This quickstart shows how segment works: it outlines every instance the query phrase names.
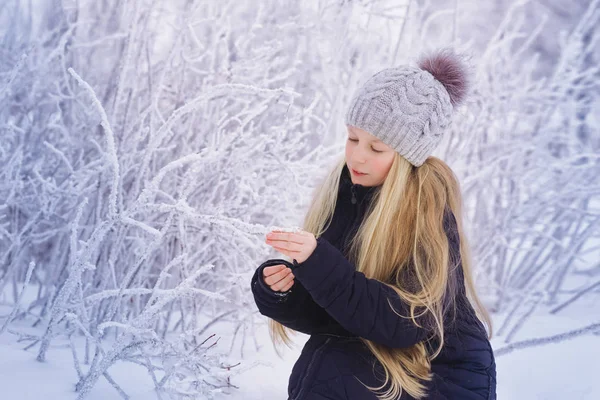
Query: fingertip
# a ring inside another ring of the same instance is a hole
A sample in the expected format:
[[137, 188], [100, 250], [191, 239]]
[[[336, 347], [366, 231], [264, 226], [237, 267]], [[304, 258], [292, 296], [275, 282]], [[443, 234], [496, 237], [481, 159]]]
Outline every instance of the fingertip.
[[271, 269], [271, 275], [279, 272], [282, 271], [285, 266], [281, 264], [270, 267]]
[[270, 267], [266, 267], [263, 269], [263, 273], [265, 276], [269, 276], [271, 275], [275, 272], [276, 272], [275, 268], [277, 268], [274, 266], [268, 266]]

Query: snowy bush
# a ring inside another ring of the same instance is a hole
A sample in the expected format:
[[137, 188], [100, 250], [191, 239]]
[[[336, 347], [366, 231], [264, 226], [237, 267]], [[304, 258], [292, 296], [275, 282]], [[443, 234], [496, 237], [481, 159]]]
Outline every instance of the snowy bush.
[[[473, 90], [465, 107], [459, 111], [450, 135], [435, 152], [447, 161], [460, 178], [466, 213], [465, 222], [474, 258], [477, 282], [489, 308], [503, 317], [494, 331], [510, 343], [533, 312], [556, 314], [585, 295], [600, 290], [600, 172], [600, 124], [597, 117], [600, 113], [600, 35], [596, 28], [600, 20], [600, 1], [574, 4], [561, 17], [578, 10], [570, 26], [562, 25], [546, 12], [553, 7], [561, 8], [562, 3], [549, 1], [543, 5], [529, 1], [509, 2], [495, 1], [476, 6], [505, 10], [505, 13], [490, 12], [485, 25], [481, 25], [482, 13], [471, 9], [469, 3], [432, 0], [427, 8], [410, 1], [410, 14], [401, 46], [417, 52], [449, 44], [448, 38], [471, 59], [474, 70]], [[549, 42], [554, 44], [549, 55], [544, 45]], [[600, 321], [595, 318], [589, 327], [596, 327]]]
[[[211, 325], [228, 322], [240, 337], [257, 318], [248, 289], [253, 267], [270, 253], [262, 238], [272, 224], [290, 225], [299, 217], [296, 205], [307, 199], [291, 189], [290, 182], [302, 187], [317, 171], [310, 161], [321, 158], [328, 148], [312, 150], [323, 122], [312, 115], [315, 102], [292, 87], [303, 87], [307, 71], [298, 67], [306, 53], [285, 51], [301, 40], [300, 25], [281, 23], [292, 18], [272, 2], [259, 9], [231, 4], [152, 2], [90, 2], [78, 6], [55, 2], [42, 11], [43, 25], [39, 38], [27, 21], [34, 13], [14, 1], [3, 7], [3, 18], [22, 18], [15, 29], [7, 29], [2, 49], [11, 57], [3, 59], [1, 162], [2, 224], [0, 287], [12, 286], [15, 304], [30, 264], [35, 298], [8, 317], [6, 321], [26, 317], [45, 330], [30, 345], [39, 345], [37, 360], [45, 361], [57, 336], [85, 335], [86, 345], [83, 356], [73, 347], [74, 364], [81, 378], [75, 387], [82, 399], [102, 376], [126, 396], [108, 371], [116, 361], [125, 360], [146, 365], [158, 390], [182, 397], [205, 398], [228, 387], [232, 363], [216, 352]], [[234, 16], [227, 10], [236, 5]]]
[[466, 117], [457, 128], [456, 136], [467, 136], [468, 140], [458, 140], [448, 150], [448, 154], [456, 154], [456, 168], [460, 176], [471, 223], [471, 236], [477, 238], [474, 249], [480, 275], [490, 286], [494, 310], [509, 314], [497, 331], [509, 342], [532, 312], [539, 308], [552, 309], [584, 290], [600, 278], [600, 251], [598, 247], [600, 232], [600, 182], [597, 178], [600, 168], [600, 135], [598, 122], [595, 118], [600, 110], [598, 32], [595, 28], [600, 20], [599, 1], [594, 1], [571, 31], [556, 35], [561, 54], [549, 76], [535, 76], [540, 57], [528, 48], [544, 30], [542, 25], [533, 27], [526, 40], [522, 40], [527, 30], [519, 13], [519, 5], [512, 6], [478, 61], [476, 97]]

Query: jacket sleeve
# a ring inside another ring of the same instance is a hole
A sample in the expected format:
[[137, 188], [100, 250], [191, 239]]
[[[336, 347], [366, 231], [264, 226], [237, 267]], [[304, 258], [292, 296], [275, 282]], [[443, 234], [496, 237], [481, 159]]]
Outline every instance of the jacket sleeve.
[[[359, 336], [392, 348], [402, 348], [409, 347], [426, 339], [429, 332], [419, 327], [412, 322], [407, 304], [402, 301], [391, 287], [375, 279], [368, 278], [361, 272], [356, 271], [354, 266], [345, 258], [343, 254], [323, 237], [318, 237], [315, 251], [294, 271], [296, 279], [305, 287], [316, 303], [322, 307], [347, 330]], [[388, 304], [388, 298], [394, 309]], [[401, 316], [396, 314], [395, 309]]]
[[[355, 336], [342, 327], [334, 318], [315, 302], [309, 293], [299, 281], [295, 280], [291, 289], [286, 292], [277, 292], [270, 289], [263, 280], [263, 269], [270, 264], [275, 265], [268, 260], [256, 269], [251, 281], [251, 288], [255, 302], [260, 313], [278, 322], [291, 329], [310, 335], [319, 333], [332, 334], [340, 336]], [[282, 263], [287, 263], [281, 259]]]
[[[402, 301], [392, 288], [380, 281], [368, 278], [361, 272], [356, 271], [355, 267], [345, 258], [343, 254], [323, 237], [318, 237], [315, 251], [294, 270], [296, 280], [303, 285], [317, 304], [325, 309], [343, 328], [356, 335], [392, 348], [406, 348], [426, 339], [432, 332], [425, 327], [429, 326], [425, 320], [418, 318], [420, 327], [415, 324], [410, 317], [409, 305]], [[454, 237], [450, 236], [448, 231], [451, 226], [451, 212], [446, 211], [444, 217], [444, 228], [449, 237], [451, 250], [456, 245]]]

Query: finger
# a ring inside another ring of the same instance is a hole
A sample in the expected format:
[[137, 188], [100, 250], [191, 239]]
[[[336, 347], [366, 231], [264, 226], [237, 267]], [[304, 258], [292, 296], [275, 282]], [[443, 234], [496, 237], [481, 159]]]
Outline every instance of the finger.
[[303, 244], [305, 240], [305, 236], [299, 234], [287, 232], [272, 231], [271, 233], [267, 235], [267, 240], [276, 241], [283, 241], [292, 243]]
[[295, 280], [292, 280], [288, 285], [281, 290], [283, 292], [284, 292], [292, 288], [295, 282]]
[[275, 284], [271, 286], [271, 289], [275, 291], [283, 291], [282, 289], [288, 286], [290, 282], [294, 280], [294, 276], [292, 274], [288, 274], [285, 278]]
[[297, 254], [301, 253], [301, 247], [299, 248], [291, 248], [288, 246], [285, 247], [278, 244], [279, 245], [271, 245], [273, 248], [287, 255], [291, 253], [297, 253]]
[[283, 264], [280, 264], [278, 265], [266, 267], [263, 270], [263, 276], [266, 277], [267, 277], [276, 273], [282, 270], [287, 267]]
[[277, 239], [267, 238], [265, 242], [267, 244], [272, 246], [276, 246], [289, 248], [301, 246], [304, 244], [300, 243], [299, 243], [282, 239]]
[[270, 286], [271, 285], [275, 284], [283, 279], [288, 275], [291, 270], [289, 268], [285, 268], [285, 269], [264, 279], [265, 283]]
[[275, 248], [278, 248], [286, 250], [291, 250], [291, 245], [289, 242], [281, 241], [275, 241], [277, 242], [271, 241], [267, 241], [267, 244]]
[[281, 271], [266, 278], [264, 280], [267, 285], [271, 285], [275, 284], [279, 282], [286, 277], [291, 272], [291, 268], [286, 268]]
[[282, 291], [284, 287], [286, 287], [292, 279], [289, 279], [289, 275], [288, 277], [281, 281], [275, 284], [270, 286], [270, 288], [274, 291]]

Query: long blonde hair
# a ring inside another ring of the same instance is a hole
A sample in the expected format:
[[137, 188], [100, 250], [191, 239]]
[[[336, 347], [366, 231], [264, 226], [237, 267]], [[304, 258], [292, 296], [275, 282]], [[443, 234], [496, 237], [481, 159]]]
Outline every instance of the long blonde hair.
[[[368, 389], [379, 392], [389, 383], [389, 388], [380, 394], [373, 392], [382, 400], [398, 399], [403, 390], [418, 400], [426, 395], [426, 388], [423, 382], [431, 379], [431, 362], [440, 352], [444, 343], [444, 297], [448, 289], [448, 279], [450, 266], [449, 245], [443, 225], [444, 211], [447, 206], [455, 216], [460, 242], [460, 252], [466, 293], [479, 317], [486, 324], [489, 338], [492, 330], [489, 314], [477, 296], [472, 276], [469, 248], [462, 227], [462, 200], [458, 180], [450, 168], [439, 158], [431, 156], [419, 167], [415, 167], [396, 152], [393, 163], [383, 184], [374, 193], [371, 204], [363, 221], [351, 243], [349, 253], [355, 262], [357, 270], [392, 287], [403, 301], [410, 305], [411, 318], [416, 325], [416, 318], [422, 315], [429, 317], [438, 347], [430, 353], [424, 341], [407, 348], [392, 348], [361, 338], [383, 367], [385, 372], [385, 381], [382, 386]], [[335, 166], [315, 190], [302, 228], [318, 237], [327, 229], [326, 224], [335, 209], [341, 172], [346, 162], [344, 157]], [[288, 328], [271, 319], [269, 325], [272, 340], [276, 347], [280, 343], [291, 344]], [[405, 284], [408, 277], [412, 285]]]

